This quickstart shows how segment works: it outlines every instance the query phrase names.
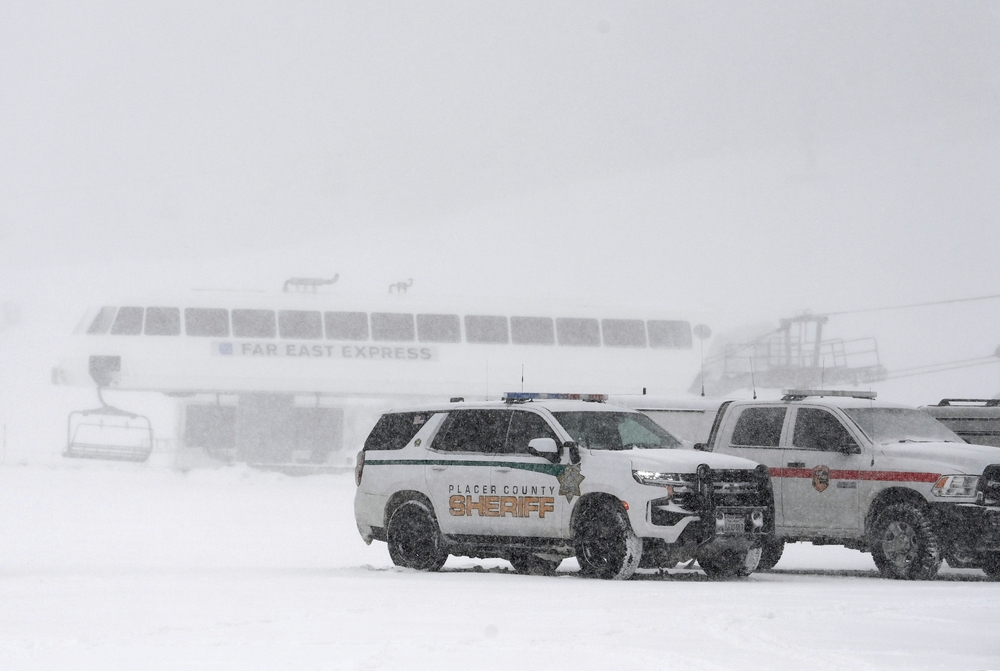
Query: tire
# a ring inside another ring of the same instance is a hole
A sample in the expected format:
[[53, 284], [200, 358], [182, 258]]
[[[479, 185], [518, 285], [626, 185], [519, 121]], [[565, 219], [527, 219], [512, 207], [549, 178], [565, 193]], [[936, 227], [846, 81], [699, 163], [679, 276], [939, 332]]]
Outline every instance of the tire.
[[576, 555], [583, 575], [587, 577], [618, 580], [623, 580], [631, 577], [640, 563], [642, 552], [642, 541], [633, 531], [621, 504], [599, 503], [583, 511], [577, 523], [574, 541]]
[[549, 576], [554, 575], [561, 563], [561, 560], [551, 560], [526, 551], [518, 551], [510, 556], [509, 560], [517, 573], [524, 575], [530, 575]]
[[933, 579], [939, 570], [942, 560], [938, 541], [926, 512], [918, 505], [908, 502], [889, 505], [880, 512], [873, 525], [870, 544], [873, 560], [884, 577], [895, 579], [918, 580]]
[[760, 560], [756, 571], [768, 571], [774, 568], [782, 556], [785, 543], [784, 540], [773, 538], [768, 538], [763, 541], [761, 549], [762, 550]]
[[391, 559], [396, 566], [426, 571], [437, 571], [443, 566], [448, 556], [435, 516], [428, 506], [418, 500], [410, 500], [401, 505], [392, 513], [387, 528], [387, 543]]
[[1000, 580], [1000, 552], [992, 552], [985, 555], [985, 556], [982, 568], [988, 577], [993, 580]]
[[708, 557], [698, 559], [698, 564], [710, 579], [725, 579], [749, 576], [753, 571], [757, 569], [762, 555], [762, 547], [753, 547], [744, 553], [733, 550], [726, 550]]

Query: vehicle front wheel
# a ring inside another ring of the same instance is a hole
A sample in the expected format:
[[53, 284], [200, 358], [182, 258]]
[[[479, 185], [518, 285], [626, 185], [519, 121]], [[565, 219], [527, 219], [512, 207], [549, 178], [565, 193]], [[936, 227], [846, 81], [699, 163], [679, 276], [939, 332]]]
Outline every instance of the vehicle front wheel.
[[873, 526], [870, 546], [873, 560], [883, 576], [895, 579], [921, 580], [934, 578], [939, 570], [942, 559], [937, 539], [928, 516], [920, 506], [908, 501], [887, 506], [878, 516]]
[[561, 563], [561, 560], [551, 560], [526, 551], [522, 552], [520, 551], [511, 555], [509, 560], [517, 573], [525, 575], [534, 575], [549, 576], [554, 575]]
[[416, 499], [401, 504], [391, 515], [387, 528], [387, 543], [391, 559], [396, 566], [428, 571], [437, 571], [443, 566], [448, 556], [435, 516], [428, 506]]
[[1000, 580], [1000, 552], [992, 552], [987, 554], [982, 567], [987, 576], [993, 580]]
[[581, 513], [581, 518], [577, 521], [574, 542], [576, 554], [583, 575], [589, 577], [623, 580], [631, 577], [640, 563], [642, 552], [642, 540], [634, 533], [627, 516], [621, 504], [599, 503], [588, 508]]
[[762, 542], [761, 551], [762, 549], [760, 560], [756, 570], [761, 571], [767, 571], [773, 569], [782, 557], [785, 541], [775, 538], [767, 538]]
[[743, 552], [732, 550], [726, 550], [710, 556], [698, 559], [698, 564], [710, 579], [721, 579], [749, 576], [752, 572], [758, 568], [762, 553], [762, 547], [755, 547]]

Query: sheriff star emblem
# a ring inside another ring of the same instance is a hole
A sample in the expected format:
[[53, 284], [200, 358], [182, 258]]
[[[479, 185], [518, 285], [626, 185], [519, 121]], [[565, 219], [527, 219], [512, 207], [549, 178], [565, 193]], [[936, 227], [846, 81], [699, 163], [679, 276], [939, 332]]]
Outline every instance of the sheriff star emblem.
[[559, 491], [559, 495], [565, 495], [569, 503], [574, 496], [581, 496], [580, 485], [585, 478], [581, 473], [580, 465], [568, 465], [557, 478], [560, 484]]

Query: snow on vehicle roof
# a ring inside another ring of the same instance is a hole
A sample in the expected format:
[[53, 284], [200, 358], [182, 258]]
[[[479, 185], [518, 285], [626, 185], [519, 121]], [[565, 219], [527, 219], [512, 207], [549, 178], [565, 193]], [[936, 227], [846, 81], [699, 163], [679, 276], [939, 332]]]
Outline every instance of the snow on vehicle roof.
[[634, 409], [623, 406], [599, 402], [572, 400], [552, 400], [546, 399], [514, 402], [510, 403], [503, 401], [461, 401], [449, 403], [428, 404], [400, 407], [391, 409], [388, 413], [411, 412], [447, 412], [458, 409], [506, 409], [524, 407], [543, 408], [552, 412], [567, 412], [571, 411], [580, 412], [621, 412], [636, 413]]

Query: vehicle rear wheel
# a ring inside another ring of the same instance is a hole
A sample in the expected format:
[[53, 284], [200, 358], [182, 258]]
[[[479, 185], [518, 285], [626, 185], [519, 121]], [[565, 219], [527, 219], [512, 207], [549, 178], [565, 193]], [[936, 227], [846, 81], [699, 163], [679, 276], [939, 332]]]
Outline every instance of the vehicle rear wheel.
[[698, 559], [698, 564], [710, 579], [723, 579], [748, 576], [758, 567], [762, 553], [762, 547], [749, 548], [745, 553], [734, 550], [726, 550], [710, 556]]
[[577, 521], [574, 542], [576, 554], [583, 575], [589, 577], [624, 580], [632, 576], [639, 564], [642, 552], [642, 541], [634, 532], [621, 504], [600, 503], [590, 507], [581, 513], [581, 518]]
[[1000, 552], [992, 552], [987, 554], [982, 567], [987, 576], [993, 580], [1000, 580]]
[[937, 539], [925, 510], [913, 503], [904, 502], [887, 506], [877, 517], [872, 530], [871, 551], [874, 562], [883, 576], [895, 579], [921, 580], [934, 578], [939, 570], [942, 559]]
[[427, 571], [437, 571], [443, 566], [448, 556], [435, 516], [426, 504], [416, 500], [411, 500], [402, 504], [392, 513], [387, 528], [387, 543], [391, 559], [395, 565], [403, 567]]
[[762, 542], [761, 551], [762, 549], [760, 560], [756, 570], [761, 571], [767, 571], [773, 569], [782, 556], [785, 543], [784, 540], [773, 538], [767, 538]]
[[554, 575], [561, 563], [561, 560], [551, 560], [526, 551], [519, 551], [512, 554], [509, 560], [517, 573], [525, 575], [534, 575], [549, 576]]

